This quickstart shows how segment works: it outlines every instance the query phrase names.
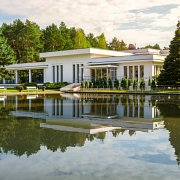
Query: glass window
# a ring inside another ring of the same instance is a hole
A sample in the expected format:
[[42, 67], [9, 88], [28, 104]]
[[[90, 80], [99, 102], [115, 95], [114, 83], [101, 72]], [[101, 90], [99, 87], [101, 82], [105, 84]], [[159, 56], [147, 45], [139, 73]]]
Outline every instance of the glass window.
[[129, 66], [129, 79], [131, 79], [132, 81], [133, 77], [133, 66]]
[[79, 64], [77, 64], [77, 81], [79, 84]]
[[55, 66], [53, 66], [53, 82], [55, 82]]
[[135, 79], [138, 79], [138, 66], [134, 66], [134, 75]]
[[57, 66], [57, 82], [59, 82], [59, 66]]
[[61, 82], [63, 82], [63, 65], [61, 65]]
[[127, 66], [124, 66], [124, 77], [127, 78]]
[[144, 78], [144, 65], [141, 65], [140, 68], [140, 78]]
[[75, 83], [75, 64], [73, 64], [73, 83]]

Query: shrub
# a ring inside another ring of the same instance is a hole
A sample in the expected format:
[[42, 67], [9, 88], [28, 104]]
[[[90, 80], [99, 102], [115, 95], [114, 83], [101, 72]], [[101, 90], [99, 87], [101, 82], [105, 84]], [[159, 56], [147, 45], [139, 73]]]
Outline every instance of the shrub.
[[145, 80], [143, 79], [141, 79], [140, 85], [140, 89], [143, 90], [145, 89]]
[[156, 89], [156, 83], [155, 79], [152, 80], [151, 89], [154, 90]]
[[128, 90], [129, 88], [132, 84], [132, 80], [130, 79], [128, 79]]
[[85, 84], [82, 80], [81, 84], [81, 88], [85, 88]]
[[114, 86], [117, 90], [119, 87], [119, 82], [117, 78], [116, 78], [114, 82]]
[[67, 85], [69, 84], [66, 82], [62, 82], [54, 83], [46, 82], [48, 83], [44, 83], [44, 85], [46, 88], [47, 89], [58, 89]]
[[121, 83], [121, 87], [124, 89], [128, 89], [128, 82], [126, 78], [122, 78]]
[[148, 85], [149, 86], [151, 86], [152, 82], [149, 76]]
[[21, 85], [25, 87], [24, 88], [25, 90], [27, 86], [36, 86], [37, 88], [37, 84], [33, 82], [27, 82]]
[[112, 81], [109, 77], [108, 84], [109, 88], [112, 88]]
[[89, 86], [88, 81], [85, 81], [85, 88], [88, 88]]
[[24, 89], [24, 86], [20, 85], [15, 88], [20, 92]]
[[135, 79], [133, 83], [133, 89], [137, 91], [138, 83], [139, 82]]
[[89, 88], [93, 88], [93, 82], [89, 82]]

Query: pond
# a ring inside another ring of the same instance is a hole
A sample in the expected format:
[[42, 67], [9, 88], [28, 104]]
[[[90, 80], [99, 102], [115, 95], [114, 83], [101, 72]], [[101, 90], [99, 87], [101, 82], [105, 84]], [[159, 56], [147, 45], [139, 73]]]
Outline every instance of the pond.
[[101, 180], [132, 180], [157, 180], [180, 180], [180, 96], [165, 96], [126, 95], [72, 94], [63, 94], [61, 95], [37, 95], [15, 96], [0, 96], [0, 180], [57, 180], [61, 179], [66, 180], [80, 180], [78, 179], [90, 180], [94, 179]]

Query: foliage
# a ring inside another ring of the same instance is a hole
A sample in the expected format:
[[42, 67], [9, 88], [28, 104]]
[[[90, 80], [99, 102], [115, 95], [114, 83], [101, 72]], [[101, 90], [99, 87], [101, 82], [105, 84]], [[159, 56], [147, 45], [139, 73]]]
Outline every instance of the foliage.
[[81, 83], [81, 87], [80, 85], [81, 88], [85, 88], [85, 84], [83, 80]]
[[14, 53], [11, 47], [8, 45], [7, 40], [2, 34], [1, 29], [0, 31], [0, 68], [1, 66], [0, 71], [0, 78], [12, 79], [13, 72], [12, 74], [12, 72], [5, 69], [5, 66], [12, 64], [15, 62], [15, 58]]
[[155, 79], [153, 79], [151, 85], [151, 89], [154, 90], [156, 89], [156, 83]]
[[85, 83], [85, 88], [88, 88], [89, 85], [87, 80]]
[[108, 85], [111, 90], [112, 86], [113, 88], [112, 81], [109, 77], [108, 84]]
[[122, 78], [121, 83], [121, 87], [124, 89], [128, 89], [128, 82], [126, 78], [124, 78], [126, 77]]
[[132, 80], [130, 79], [128, 79], [128, 86], [129, 88], [132, 84]]
[[152, 82], [149, 76], [148, 85], [149, 86], [151, 86]]
[[164, 62], [163, 69], [160, 74], [158, 78], [158, 84], [161, 85], [180, 85], [180, 21], [178, 21], [177, 28], [175, 32], [175, 35], [173, 39], [170, 44], [169, 49], [170, 53], [169, 54], [166, 58]]
[[107, 44], [106, 39], [104, 33], [101, 34], [101, 35], [97, 37], [98, 41], [98, 48], [105, 49], [107, 49]]
[[159, 45], [159, 44], [156, 43], [155, 45], [150, 45], [150, 44], [144, 47], [146, 48], [150, 48], [160, 50], [161, 49]]
[[122, 50], [126, 50], [127, 48], [127, 47], [123, 40], [119, 41], [115, 36], [110, 43], [109, 46], [111, 50], [121, 51]]
[[114, 82], [114, 86], [117, 90], [119, 87], [119, 80], [116, 78]]
[[24, 88], [26, 88], [28, 86], [36, 86], [37, 88], [37, 84], [34, 82], [27, 82], [23, 84]]
[[141, 90], [145, 90], [145, 81], [143, 77], [140, 82], [140, 88]]
[[44, 83], [44, 85], [46, 88], [47, 89], [58, 89], [67, 85], [69, 84], [66, 82], [62, 82], [54, 83], [46, 82], [48, 83]]
[[16, 88], [20, 93], [23, 89], [24, 91], [24, 86], [22, 85], [18, 86], [16, 86]]
[[134, 79], [133, 85], [133, 89], [137, 91], [138, 84], [138, 80], [136, 79]]

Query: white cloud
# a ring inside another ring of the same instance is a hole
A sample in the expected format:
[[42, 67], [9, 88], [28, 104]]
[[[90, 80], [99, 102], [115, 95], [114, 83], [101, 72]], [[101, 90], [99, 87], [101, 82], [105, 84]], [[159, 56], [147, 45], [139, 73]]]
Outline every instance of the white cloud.
[[[62, 20], [69, 26], [82, 27], [86, 33], [92, 32], [96, 35], [104, 31], [108, 40], [111, 40], [112, 37], [116, 35], [119, 38], [123, 39], [128, 42], [136, 42], [139, 46], [144, 45], [151, 43], [159, 43], [162, 45], [167, 45], [173, 36], [174, 30], [172, 32], [172, 28], [168, 30], [167, 29], [169, 27], [175, 26], [177, 22], [180, 10], [180, 4], [179, 0], [157, 0], [126, 0], [128, 1], [120, 0], [88, 0], [90, 1], [78, 0], [74, 1], [70, 0], [47, 0], [49, 1], [41, 0], [32, 1], [26, 0], [13, 0], [9, 1], [5, 0], [1, 0], [0, 13], [6, 14], [10, 16], [16, 16], [23, 17], [23, 21], [27, 18], [38, 23], [42, 28], [52, 23], [56, 23], [59, 24]], [[166, 14], [162, 14], [160, 10], [158, 12], [148, 13], [143, 12], [140, 10], [160, 6], [171, 5], [173, 4], [177, 4], [177, 7], [173, 8]], [[121, 29], [125, 23], [130, 23], [135, 24], [135, 27], [127, 29]], [[165, 27], [167, 31], [163, 31]]]

